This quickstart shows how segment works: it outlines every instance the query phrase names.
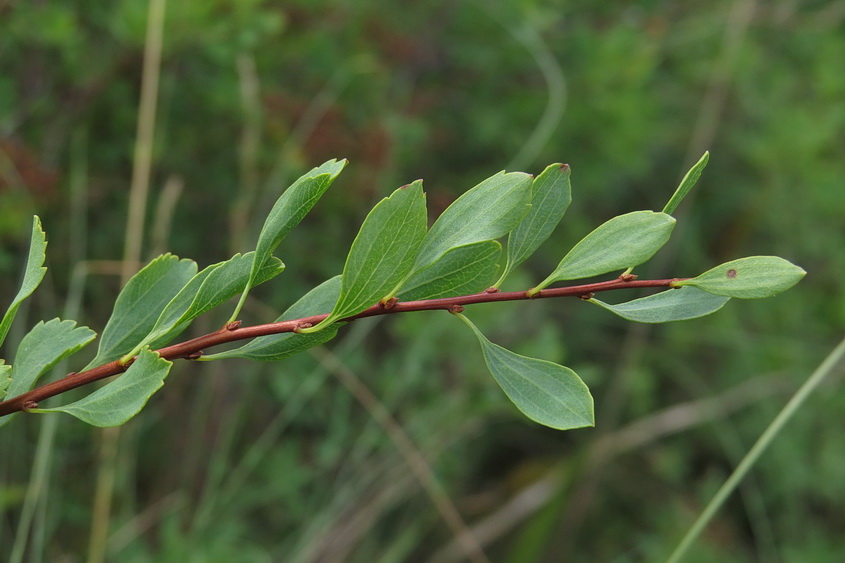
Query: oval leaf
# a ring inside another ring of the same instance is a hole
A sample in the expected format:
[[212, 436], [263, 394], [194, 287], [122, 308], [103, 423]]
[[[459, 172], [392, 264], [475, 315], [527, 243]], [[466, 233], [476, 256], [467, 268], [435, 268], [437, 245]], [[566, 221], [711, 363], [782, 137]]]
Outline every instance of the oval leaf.
[[507, 261], [505, 269], [495, 287], [499, 287], [509, 273], [534, 253], [548, 238], [559, 223], [571, 202], [570, 167], [565, 164], [551, 164], [532, 183], [531, 209], [509, 235], [507, 247]]
[[600, 226], [575, 245], [559, 264], [555, 271], [531, 292], [534, 293], [557, 281], [586, 278], [638, 265], [648, 260], [667, 242], [675, 225], [675, 219], [667, 214], [648, 211], [637, 211], [612, 218]]
[[65, 412], [89, 424], [100, 427], [119, 426], [135, 416], [146, 404], [151, 396], [163, 385], [172, 363], [160, 357], [157, 353], [144, 349], [139, 354], [137, 359], [124, 374], [80, 400], [60, 407], [31, 409], [30, 412], [42, 413], [55, 412]]
[[478, 293], [489, 287], [498, 270], [498, 261], [501, 254], [501, 245], [497, 241], [489, 240], [453, 248], [433, 264], [414, 275], [405, 285], [397, 297], [403, 301], [442, 298]]
[[806, 275], [806, 271], [782, 258], [774, 256], [755, 256], [738, 259], [718, 266], [692, 279], [676, 282], [675, 287], [691, 286], [716, 295], [741, 298], [762, 298], [774, 296], [792, 287]]
[[23, 301], [32, 294], [41, 282], [47, 269], [43, 266], [46, 256], [47, 241], [38, 216], [34, 216], [31, 234], [30, 248], [22, 282], [19, 290], [0, 322], [0, 346], [4, 342], [18, 309]]
[[118, 296], [111, 316], [102, 333], [97, 354], [86, 369], [116, 360], [134, 349], [154, 327], [159, 316], [168, 304], [195, 275], [197, 271], [197, 265], [193, 260], [181, 259], [171, 254], [165, 254], [153, 260], [133, 276], [126, 284]]
[[346, 165], [348, 161], [332, 159], [313, 169], [299, 178], [288, 188], [280, 196], [269, 213], [260, 233], [250, 269], [248, 281], [243, 290], [242, 296], [230, 320], [235, 320], [250, 289], [255, 286], [261, 269], [284, 238], [310, 211]]
[[394, 288], [406, 276], [413, 265], [417, 250], [426, 233], [426, 217], [425, 196], [422, 190], [422, 181], [416, 181], [410, 185], [396, 190], [392, 195], [378, 203], [368, 215], [353, 242], [342, 273], [341, 294], [330, 316], [320, 324], [302, 332], [314, 332], [341, 318], [353, 315], [373, 305]]
[[[312, 347], [325, 343], [337, 334], [338, 326], [336, 324], [313, 334], [284, 333], [259, 337], [239, 348], [214, 354], [200, 356], [200, 360], [207, 361], [228, 358], [244, 358], [262, 361], [276, 361], [289, 357]], [[335, 276], [311, 290], [280, 316], [275, 322], [281, 322], [330, 312], [340, 295], [341, 283], [341, 276]]]
[[609, 304], [596, 299], [588, 300], [628, 320], [643, 323], [662, 323], [692, 319], [708, 315], [722, 308], [731, 298], [712, 294], [691, 287], [686, 287], [678, 289], [670, 289], [656, 294], [615, 305]]
[[420, 249], [412, 273], [418, 272], [434, 263], [452, 248], [486, 240], [497, 239], [507, 234], [516, 227], [529, 210], [531, 196], [532, 176], [521, 172], [506, 173], [502, 171], [480, 183], [462, 195], [443, 212], [431, 228]]
[[473, 330], [481, 346], [484, 358], [489, 370], [508, 397], [527, 417], [543, 425], [562, 430], [594, 426], [594, 415], [593, 400], [588, 388], [573, 370], [548, 361], [522, 356], [490, 342], [469, 319], [462, 315], [457, 315]]

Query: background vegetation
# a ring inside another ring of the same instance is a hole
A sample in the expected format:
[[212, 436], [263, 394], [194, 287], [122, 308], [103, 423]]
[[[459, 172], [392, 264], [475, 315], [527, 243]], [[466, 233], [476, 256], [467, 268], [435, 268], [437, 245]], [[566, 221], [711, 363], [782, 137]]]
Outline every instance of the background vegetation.
[[[845, 73], [845, 6], [841, 1], [719, 1], [694, 5], [666, 1], [577, 3], [552, 0], [399, 3], [382, 0], [171, 1], [166, 13], [144, 259], [168, 250], [207, 265], [251, 247], [264, 214], [288, 181], [330, 157], [349, 157], [351, 165], [279, 252], [289, 270], [246, 305], [246, 322], [266, 322], [315, 284], [339, 272], [349, 243], [370, 206], [397, 186], [424, 177], [430, 208], [442, 211], [459, 193], [502, 168], [539, 172], [551, 161], [571, 164], [574, 202], [559, 229], [512, 284], [512, 290], [536, 284], [580, 237], [614, 214], [663, 206], [683, 172], [708, 148], [713, 156], [692, 202], [684, 203], [674, 239], [640, 275], [689, 276], [741, 255], [780, 254], [810, 272], [799, 287], [772, 300], [732, 303], [714, 317], [657, 327], [629, 324], [577, 301], [475, 306], [467, 311], [490, 337], [516, 351], [565, 363], [585, 378], [596, 396], [597, 428], [563, 433], [542, 428], [521, 417], [487, 375], [472, 335], [447, 314], [425, 314], [357, 322], [325, 349], [277, 364], [225, 363], [177, 365], [166, 386], [119, 437], [107, 558], [123, 561], [354, 561], [459, 560], [463, 557], [443, 516], [443, 503], [455, 505], [494, 561], [637, 561], [664, 558], [778, 409], [843, 334], [845, 311], [841, 280], [845, 267]], [[14, 326], [8, 351], [37, 320], [69, 315], [101, 331], [117, 294], [134, 154], [148, 6], [143, 2], [12, 2], [0, 2], [0, 295], [7, 303], [15, 292], [33, 212], [42, 217], [50, 242], [46, 285]], [[845, 561], [845, 445], [840, 430], [845, 401], [839, 377], [788, 427], [698, 544], [690, 561]], [[41, 475], [26, 558], [36, 561], [78, 561], [87, 553], [100, 454], [100, 432], [64, 416], [46, 443], [43, 417], [18, 417], [0, 437], [0, 552], [10, 552], [19, 532], [31, 475]], [[443, 488], [424, 485], [407, 464], [424, 458]], [[38, 442], [52, 444], [42, 472], [32, 470]], [[397, 428], [410, 436], [415, 452], [397, 447]], [[209, 318], [208, 331], [226, 319]]]

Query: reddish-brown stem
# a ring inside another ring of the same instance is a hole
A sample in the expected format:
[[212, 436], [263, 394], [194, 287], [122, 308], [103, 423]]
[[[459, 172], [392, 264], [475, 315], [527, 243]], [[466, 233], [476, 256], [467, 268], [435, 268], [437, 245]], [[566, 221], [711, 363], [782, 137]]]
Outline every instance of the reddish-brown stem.
[[[480, 303], [539, 299], [572, 296], [580, 298], [598, 292], [632, 288], [672, 287], [673, 283], [683, 279], [679, 278], [652, 280], [639, 280], [627, 278], [618, 278], [607, 281], [568, 287], [545, 289], [529, 297], [527, 291], [507, 292], [484, 292], [456, 297], [415, 301], [397, 302], [388, 307], [378, 303], [355, 315], [341, 320], [341, 322], [350, 322], [361, 318], [415, 311], [442, 310], [453, 312], [460, 311], [465, 306]], [[195, 359], [201, 356], [205, 349], [229, 342], [251, 339], [267, 335], [294, 332], [299, 328], [316, 325], [329, 315], [323, 314], [292, 320], [245, 327], [238, 321], [230, 323], [215, 332], [157, 350], [161, 357], [169, 360], [178, 359]], [[84, 371], [70, 374], [59, 380], [49, 383], [0, 403], [0, 416], [37, 407], [39, 402], [85, 385], [125, 372], [131, 363], [123, 364], [115, 361]]]

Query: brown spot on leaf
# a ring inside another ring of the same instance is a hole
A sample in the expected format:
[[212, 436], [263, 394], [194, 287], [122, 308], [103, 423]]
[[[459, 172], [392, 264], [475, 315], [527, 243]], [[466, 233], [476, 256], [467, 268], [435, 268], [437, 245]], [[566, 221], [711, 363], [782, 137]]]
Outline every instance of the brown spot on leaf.
[[730, 279], [736, 278], [737, 274], [737, 271], [734, 269], [729, 269], [726, 274], [728, 278], [732, 278]]

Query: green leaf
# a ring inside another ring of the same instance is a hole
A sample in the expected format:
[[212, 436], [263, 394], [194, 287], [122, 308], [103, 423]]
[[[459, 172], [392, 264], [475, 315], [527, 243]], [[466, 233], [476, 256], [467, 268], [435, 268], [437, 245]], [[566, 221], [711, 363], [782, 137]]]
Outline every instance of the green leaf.
[[7, 391], [14, 397], [30, 390], [41, 376], [61, 360], [79, 351], [96, 337], [96, 333], [87, 327], [77, 327], [75, 321], [55, 319], [46, 322], [40, 321], [22, 339], [15, 355], [12, 374], [13, 381]]
[[686, 287], [678, 289], [670, 289], [656, 294], [615, 305], [609, 304], [597, 299], [589, 299], [590, 302], [600, 306], [628, 320], [643, 323], [662, 323], [692, 319], [708, 315], [722, 308], [730, 298], [711, 294], [692, 287]]
[[46, 256], [47, 241], [38, 216], [34, 216], [31, 237], [30, 248], [21, 287], [0, 322], [0, 346], [4, 342], [18, 309], [23, 301], [33, 293], [44, 277], [46, 270], [43, 266]]
[[[310, 348], [327, 342], [337, 334], [338, 325], [334, 324], [321, 331], [311, 334], [284, 333], [259, 337], [239, 348], [214, 354], [200, 356], [200, 360], [205, 361], [229, 358], [245, 358], [260, 361], [277, 361], [291, 356]], [[341, 276], [335, 276], [311, 290], [281, 315], [275, 322], [298, 319], [330, 312], [339, 297], [341, 289]]]
[[252, 263], [248, 280], [236, 309], [230, 320], [234, 320], [239, 313], [249, 290], [256, 285], [260, 270], [284, 238], [309, 212], [343, 169], [349, 161], [332, 159], [304, 174], [282, 193], [271, 210], [261, 230]]
[[570, 167], [565, 164], [551, 164], [532, 182], [532, 192], [531, 207], [527, 214], [509, 235], [507, 249], [507, 264], [499, 280], [494, 286], [499, 287], [506, 277], [537, 250], [541, 244], [547, 240], [560, 221], [571, 202]]
[[706, 151], [700, 159], [687, 173], [682, 180], [679, 186], [664, 208], [663, 213], [669, 214], [673, 213], [682, 201], [699, 180], [709, 160], [709, 151]]
[[450, 205], [440, 216], [431, 228], [420, 248], [412, 272], [416, 273], [436, 262], [450, 249], [481, 241], [500, 238], [515, 228], [529, 210], [532, 190], [532, 176], [519, 172], [508, 173], [500, 172], [469, 190]]
[[38, 413], [63, 412], [71, 415], [89, 424], [100, 427], [119, 426], [135, 416], [146, 404], [151, 397], [163, 384], [173, 363], [160, 357], [157, 353], [144, 349], [138, 355], [137, 359], [124, 374], [82, 399], [67, 405], [53, 408], [37, 408], [30, 411]]
[[[12, 380], [6, 390], [10, 397], [18, 396], [32, 389], [40, 377], [47, 372], [61, 360], [78, 352], [96, 337], [96, 333], [87, 327], [77, 327], [75, 321], [54, 319], [46, 323], [42, 321], [35, 325], [31, 331], [23, 337], [17, 350], [11, 373]], [[12, 417], [2, 417], [0, 421], [0, 426], [4, 425]]]
[[806, 271], [782, 258], [774, 256], [756, 256], [738, 259], [718, 266], [692, 279], [673, 283], [675, 287], [692, 286], [713, 294], [746, 299], [771, 297], [791, 288], [806, 275]]
[[408, 280], [397, 297], [402, 301], [442, 298], [477, 293], [487, 289], [498, 271], [498, 261], [501, 254], [501, 244], [494, 240], [488, 240], [457, 247], [450, 250], [430, 266], [420, 271]]
[[667, 214], [648, 211], [637, 211], [612, 218], [601, 225], [574, 246], [561, 261], [555, 271], [530, 292], [534, 293], [557, 281], [586, 278], [638, 265], [648, 260], [667, 242], [675, 225], [675, 219]]
[[302, 332], [315, 332], [340, 319], [359, 313], [377, 302], [406, 277], [414, 263], [417, 250], [426, 233], [426, 214], [425, 199], [421, 181], [416, 181], [410, 185], [398, 189], [389, 197], [378, 203], [368, 215], [353, 242], [342, 273], [342, 284], [340, 296], [331, 313], [323, 322]]
[[[250, 274], [250, 266], [253, 262], [254, 251], [244, 255], [236, 254], [230, 259], [207, 267], [197, 274], [174, 296], [161, 313], [154, 326], [146, 337], [130, 352], [123, 358], [128, 359], [136, 354], [141, 347], [148, 344], [157, 347], [163, 346], [187, 327], [190, 322], [202, 314], [218, 306], [243, 291]], [[285, 265], [273, 256], [260, 270], [255, 280], [255, 286], [268, 281], [283, 271]]]
[[473, 330], [481, 346], [484, 358], [489, 370], [508, 397], [527, 417], [543, 425], [562, 430], [590, 426], [594, 425], [593, 399], [586, 385], [572, 369], [548, 361], [522, 356], [490, 342], [468, 318], [461, 314], [457, 314]]
[[[10, 384], [12, 380], [9, 376], [12, 366], [4, 364], [6, 360], [0, 359], [0, 400], [3, 400], [7, 393], [7, 389]], [[2, 425], [1, 421], [0, 425]]]
[[153, 260], [131, 278], [124, 287], [116, 300], [113, 312], [102, 333], [97, 355], [86, 369], [116, 360], [134, 349], [154, 327], [157, 319], [167, 305], [193, 277], [197, 271], [197, 266], [194, 261], [186, 259], [180, 260], [177, 256], [166, 254]]

